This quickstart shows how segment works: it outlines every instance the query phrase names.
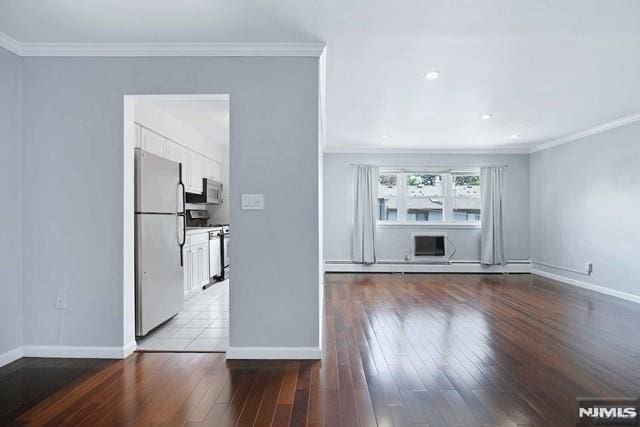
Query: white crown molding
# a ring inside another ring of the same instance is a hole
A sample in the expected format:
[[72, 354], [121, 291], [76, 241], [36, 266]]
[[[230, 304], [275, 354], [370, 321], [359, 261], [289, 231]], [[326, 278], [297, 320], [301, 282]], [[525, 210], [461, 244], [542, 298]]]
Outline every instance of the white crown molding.
[[418, 155], [423, 154], [528, 154], [530, 151], [529, 147], [492, 148], [479, 149], [479, 148], [464, 147], [452, 149], [432, 148], [399, 148], [395, 149], [390, 147], [343, 147], [329, 146], [324, 148], [324, 153], [329, 154], [414, 154]]
[[295, 360], [318, 360], [322, 359], [322, 349], [319, 347], [230, 347], [227, 348], [226, 359], [252, 359]]
[[0, 34], [0, 46], [5, 48], [20, 56], [89, 57], [143, 57], [166, 56], [176, 57], [183, 56], [237, 57], [256, 56], [309, 57], [320, 57], [325, 50], [326, 44], [322, 42], [267, 42], [245, 43], [225, 42], [203, 43], [22, 43], [1, 32]]
[[4, 48], [9, 51], [17, 55], [21, 56], [22, 52], [20, 43], [16, 40], [4, 33], [0, 32], [0, 47]]
[[617, 119], [549, 141], [538, 145], [530, 146], [502, 148], [488, 148], [480, 149], [469, 147], [464, 147], [452, 149], [426, 148], [400, 148], [396, 149], [389, 147], [381, 147], [325, 146], [324, 153], [331, 154], [522, 154], [533, 153], [578, 140], [590, 136], [605, 132], [640, 120], [640, 112]]
[[530, 149], [530, 153], [532, 153], [548, 149], [560, 145], [581, 139], [590, 136], [594, 135], [619, 127], [635, 122], [640, 120], [640, 112], [630, 115], [608, 122], [580, 131], [549, 141], [533, 147]]

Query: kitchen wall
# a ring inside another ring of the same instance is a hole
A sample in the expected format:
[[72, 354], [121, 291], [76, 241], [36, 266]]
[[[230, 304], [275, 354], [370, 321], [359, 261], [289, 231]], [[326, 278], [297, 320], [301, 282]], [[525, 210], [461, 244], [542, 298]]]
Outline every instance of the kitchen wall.
[[226, 145], [228, 147], [229, 131], [228, 126], [220, 126], [219, 140], [209, 140], [169, 113], [150, 102], [145, 101], [138, 98], [135, 102], [135, 121], [140, 124], [154, 131], [163, 136], [172, 140], [220, 163], [224, 163], [224, 158], [227, 153]]
[[[612, 130], [531, 154], [530, 172], [531, 204], [531, 251], [535, 269], [573, 280], [610, 289], [614, 292], [618, 292], [640, 296], [640, 275], [636, 269], [636, 264], [640, 258], [640, 223], [637, 218], [640, 207], [640, 186], [638, 182], [638, 167], [640, 163], [640, 121]], [[593, 262], [593, 275], [584, 275], [584, 263]]]
[[[506, 253], [509, 260], [529, 260], [529, 172], [528, 155], [474, 154], [353, 154], [325, 153], [324, 158], [324, 261], [349, 261], [351, 257], [351, 230], [353, 214], [353, 168], [349, 165], [360, 163], [391, 167], [475, 167], [487, 165], [509, 165], [506, 173], [505, 190], [505, 200]], [[445, 229], [429, 228], [412, 226], [378, 226], [376, 252], [379, 260], [402, 262], [409, 251], [411, 233], [422, 231], [445, 231], [457, 249], [455, 259], [473, 261], [479, 261], [480, 229]]]
[[3, 201], [0, 215], [0, 326], [0, 366], [11, 359], [10, 355], [4, 355], [8, 351], [22, 346], [22, 322], [21, 237], [22, 233], [20, 184], [20, 108], [21, 74], [22, 58], [0, 47], [0, 193]]
[[[121, 347], [132, 343], [122, 326], [123, 310], [131, 311], [123, 293], [123, 95], [199, 93], [230, 94], [230, 179], [232, 186], [229, 200], [234, 229], [231, 256], [234, 266], [230, 295], [231, 347], [319, 347], [318, 128], [318, 57], [78, 58], [33, 57], [24, 59], [23, 134], [23, 193], [38, 196], [24, 198], [24, 257], [31, 261], [24, 273], [25, 343], [35, 345], [104, 346]], [[241, 193], [264, 193], [265, 211], [240, 210]], [[60, 339], [60, 317], [54, 306], [56, 292], [64, 292], [69, 300]], [[47, 215], [40, 215], [42, 206], [46, 206]]]
[[[221, 179], [223, 186], [223, 195], [225, 203], [221, 205], [206, 205], [210, 218], [210, 224], [226, 224], [230, 223], [229, 194], [229, 125], [220, 126], [217, 140], [209, 140], [170, 114], [152, 103], [136, 99], [135, 104], [135, 121], [140, 124], [197, 152], [215, 161], [220, 165]], [[218, 122], [212, 122], [213, 126]]]
[[209, 213], [211, 224], [230, 224], [231, 220], [230, 215], [230, 194], [229, 187], [230, 189], [229, 170], [229, 158], [228, 143], [223, 154], [223, 160], [221, 164], [221, 171], [222, 177], [221, 181], [223, 185], [223, 203], [219, 205], [208, 205], [206, 206]]

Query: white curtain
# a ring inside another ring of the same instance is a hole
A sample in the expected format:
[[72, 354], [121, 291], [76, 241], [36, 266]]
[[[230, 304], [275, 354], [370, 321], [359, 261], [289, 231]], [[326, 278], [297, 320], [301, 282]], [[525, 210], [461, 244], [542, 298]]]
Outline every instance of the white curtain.
[[485, 265], [502, 265], [506, 264], [506, 259], [504, 249], [503, 199], [504, 168], [500, 167], [482, 167], [481, 172], [481, 263]]
[[376, 262], [375, 248], [376, 232], [376, 214], [378, 179], [378, 168], [373, 166], [365, 165], [355, 165], [355, 189], [354, 212], [353, 234], [352, 251], [352, 261], [359, 263], [372, 264]]

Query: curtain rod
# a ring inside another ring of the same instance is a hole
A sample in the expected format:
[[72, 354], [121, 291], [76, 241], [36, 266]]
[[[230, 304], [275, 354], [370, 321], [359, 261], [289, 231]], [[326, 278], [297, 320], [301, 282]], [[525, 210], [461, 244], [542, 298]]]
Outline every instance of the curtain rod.
[[[410, 169], [414, 170], [415, 169], [427, 169], [444, 170], [455, 170], [455, 167], [448, 166], [444, 167], [445, 166], [417, 166], [413, 167], [387, 166], [383, 166], [367, 164], [357, 163], [350, 163], [350, 166], [374, 166], [382, 168], [393, 169], [399, 169], [403, 170]], [[496, 167], [507, 168], [510, 166], [508, 165], [494, 165], [472, 166], [461, 166], [460, 169], [469, 168], [492, 167]]]

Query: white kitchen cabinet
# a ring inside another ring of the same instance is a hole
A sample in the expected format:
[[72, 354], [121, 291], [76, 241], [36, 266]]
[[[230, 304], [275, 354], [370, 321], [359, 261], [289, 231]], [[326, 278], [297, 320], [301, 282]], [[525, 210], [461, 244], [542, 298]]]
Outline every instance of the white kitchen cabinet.
[[201, 193], [203, 190], [203, 184], [202, 180], [205, 176], [204, 171], [204, 162], [205, 158], [201, 155], [195, 152], [191, 152], [190, 161], [190, 182], [188, 187], [190, 192], [197, 193]]
[[167, 139], [160, 135], [143, 127], [141, 129], [141, 148], [146, 151], [151, 153], [162, 157], [167, 158]]
[[213, 160], [204, 157], [204, 177], [218, 181], [221, 181], [221, 167], [219, 163]]
[[193, 292], [198, 290], [209, 282], [209, 252], [208, 231], [205, 232], [189, 233], [185, 242], [184, 251], [184, 292], [186, 296]]
[[218, 181], [222, 181], [222, 167], [220, 162], [211, 159], [189, 148], [163, 136], [139, 124], [136, 124], [136, 146], [148, 152], [182, 164], [182, 181], [187, 192], [196, 193], [202, 193], [203, 189], [203, 178], [212, 179]]
[[203, 245], [197, 248], [198, 268], [197, 273], [198, 271], [197, 282], [199, 287], [206, 285], [208, 282], [207, 278], [208, 274], [208, 263], [206, 259], [206, 256], [208, 253], [207, 247]]
[[183, 249], [183, 261], [184, 283], [184, 295], [186, 296], [190, 294], [192, 289], [192, 281], [193, 283], [192, 275], [194, 270], [192, 265], [193, 261], [193, 254], [190, 247], [185, 246]]
[[167, 158], [175, 162], [182, 164], [182, 181], [188, 190], [190, 186], [190, 166], [191, 164], [190, 151], [186, 148], [170, 140], [167, 140]]

